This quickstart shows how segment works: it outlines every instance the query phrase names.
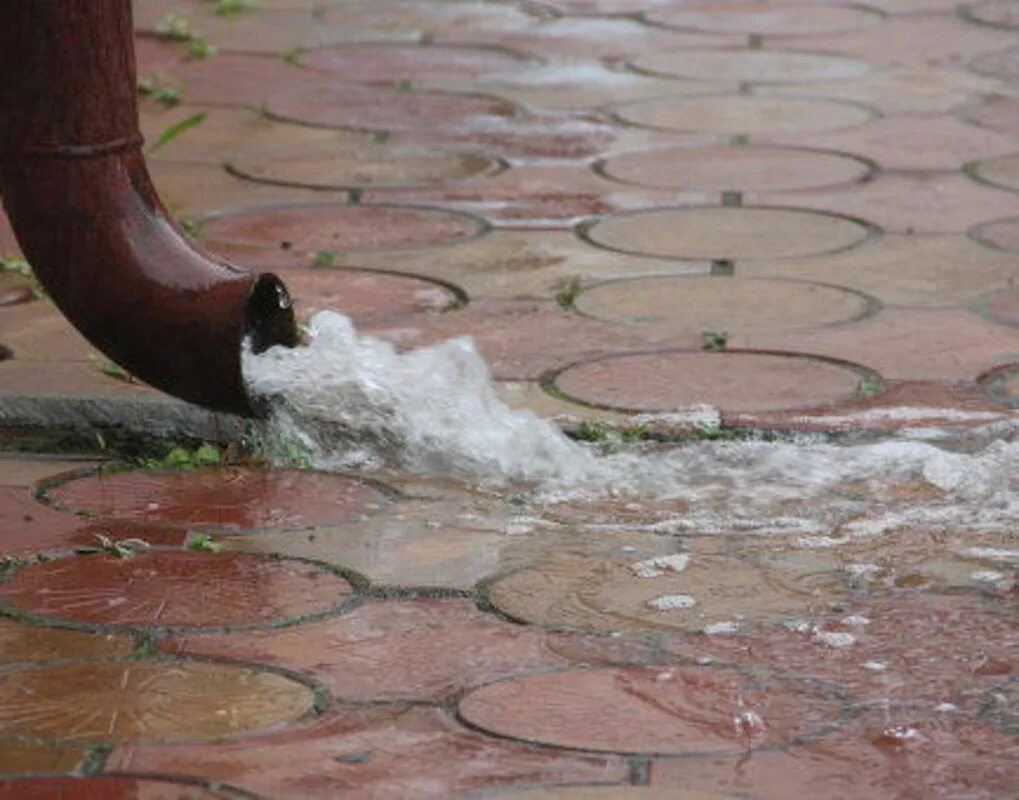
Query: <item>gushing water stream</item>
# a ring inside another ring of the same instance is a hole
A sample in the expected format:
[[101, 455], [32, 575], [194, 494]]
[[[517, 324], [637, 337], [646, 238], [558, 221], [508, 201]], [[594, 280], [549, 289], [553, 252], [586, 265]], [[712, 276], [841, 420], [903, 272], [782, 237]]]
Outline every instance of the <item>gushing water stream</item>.
[[[1019, 515], [1019, 426], [1001, 422], [962, 432], [918, 430], [880, 439], [834, 442], [816, 436], [782, 441], [694, 441], [666, 449], [659, 446], [606, 455], [566, 437], [558, 428], [530, 412], [510, 409], [497, 396], [489, 369], [467, 337], [400, 354], [387, 342], [359, 334], [344, 315], [321, 311], [310, 322], [311, 345], [296, 349], [275, 348], [259, 356], [246, 354], [244, 368], [252, 393], [269, 398], [274, 412], [260, 433], [260, 445], [270, 458], [299, 458], [317, 468], [331, 470], [394, 468], [410, 472], [447, 475], [481, 484], [528, 484], [541, 503], [615, 497], [683, 508], [682, 513], [660, 514], [652, 524], [662, 531], [712, 533], [738, 530], [802, 535], [807, 546], [831, 546], [841, 539], [872, 536], [903, 527], [1012, 533]], [[916, 487], [924, 488], [919, 502]]]

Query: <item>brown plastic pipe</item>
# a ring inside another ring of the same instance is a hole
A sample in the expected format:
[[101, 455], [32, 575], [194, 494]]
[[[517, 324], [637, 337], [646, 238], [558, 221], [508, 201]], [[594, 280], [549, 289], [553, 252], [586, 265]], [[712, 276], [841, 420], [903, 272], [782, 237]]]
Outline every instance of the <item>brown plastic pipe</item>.
[[250, 415], [257, 411], [245, 388], [240, 364], [243, 338], [250, 336], [257, 352], [275, 344], [296, 345], [297, 333], [290, 299], [281, 281], [272, 274], [255, 275], [216, 260], [197, 248], [165, 212], [152, 186], [142, 154], [137, 112], [135, 63], [130, 0], [0, 0], [0, 194], [19, 243], [42, 285], [73, 325], [105, 355], [154, 387], [214, 410]]

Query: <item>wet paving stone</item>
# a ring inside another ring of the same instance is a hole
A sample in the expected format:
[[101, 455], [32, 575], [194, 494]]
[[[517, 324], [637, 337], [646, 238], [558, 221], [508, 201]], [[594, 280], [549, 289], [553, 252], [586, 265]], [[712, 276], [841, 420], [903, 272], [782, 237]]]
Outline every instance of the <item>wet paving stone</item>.
[[0, 555], [23, 555], [37, 551], [68, 546], [85, 526], [82, 520], [62, 514], [40, 505], [27, 487], [0, 487]]
[[824, 406], [848, 402], [858, 394], [863, 374], [847, 364], [824, 361], [808, 355], [748, 351], [720, 353], [662, 351], [655, 353], [619, 355], [576, 364], [559, 373], [553, 381], [556, 389], [579, 402], [637, 412], [668, 412], [708, 405], [729, 413], [769, 411]]
[[[368, 577], [373, 583], [392, 586], [441, 587], [467, 591], [485, 577], [563, 555], [601, 555], [607, 558], [629, 557], [634, 561], [668, 554], [674, 544], [667, 538], [648, 533], [625, 531], [594, 536], [580, 523], [571, 526], [509, 506], [502, 497], [481, 492], [468, 492], [443, 480], [433, 488], [442, 494], [437, 497], [424, 496], [405, 500], [365, 520], [316, 529], [300, 536], [289, 533], [216, 537], [218, 542], [231, 551], [258, 553], [278, 553], [344, 565]], [[415, 494], [422, 492], [422, 486], [408, 486], [405, 491]], [[535, 389], [543, 398], [549, 396]]]
[[777, 677], [749, 677], [734, 671], [701, 667], [633, 667], [621, 669], [555, 672], [494, 683], [468, 694], [459, 704], [459, 713], [469, 724], [501, 736], [560, 747], [609, 752], [682, 755], [733, 754], [782, 745], [807, 734], [816, 733], [835, 722], [839, 713], [837, 701], [813, 684]]
[[[24, 741], [0, 738], [0, 776], [54, 773], [65, 773], [73, 770], [86, 758], [86, 751], [70, 745]], [[25, 794], [13, 794], [10, 800], [20, 800]], [[0, 780], [0, 794], [5, 790], [4, 781]]]
[[781, 752], [759, 753], [740, 761], [720, 759], [656, 759], [650, 767], [650, 784], [662, 790], [672, 789], [735, 792], [737, 797], [759, 800], [786, 800], [791, 797], [823, 797], [835, 800], [885, 800], [890, 797], [940, 797], [961, 796], [984, 800], [1007, 796], [1018, 776], [1015, 744], [958, 711], [933, 712], [926, 709], [890, 707], [864, 715], [834, 736], [816, 739]]
[[1002, 324], [1019, 327], [1019, 292], [1012, 289], [1002, 289], [982, 299], [982, 310], [991, 319]]
[[313, 310], [332, 310], [347, 314], [357, 325], [376, 323], [417, 314], [438, 313], [451, 310], [463, 304], [463, 294], [446, 285], [415, 276], [349, 270], [332, 268], [309, 270], [287, 270], [283, 278], [298, 311], [305, 314]]
[[1014, 80], [1019, 78], [1019, 47], [1012, 47], [1001, 50], [975, 55], [968, 64], [969, 69], [979, 74], [1006, 80]]
[[628, 562], [592, 558], [552, 559], [549, 563], [516, 572], [498, 580], [488, 590], [489, 599], [500, 611], [514, 619], [555, 629], [608, 632], [623, 632], [639, 630], [724, 632], [773, 623], [821, 608], [844, 597], [846, 587], [833, 584], [814, 586], [801, 580], [796, 570], [807, 566], [790, 558], [790, 565], [766, 570], [761, 565], [727, 556], [696, 551]]
[[[812, 96], [842, 99], [866, 105], [885, 115], [908, 114], [947, 114], [971, 102], [974, 96], [991, 94], [1002, 89], [1000, 83], [988, 77], [966, 70], [960, 65], [953, 64], [940, 67], [909, 65], [887, 67], [857, 79], [812, 83], [806, 87], [800, 85], [759, 87], [755, 93], [763, 95], [799, 95], [808, 90]], [[907, 155], [904, 148], [894, 153], [895, 158]]]
[[598, 163], [597, 169], [607, 177], [624, 183], [663, 189], [729, 191], [776, 191], [815, 188], [862, 181], [870, 175], [872, 167], [860, 159], [838, 153], [820, 150], [766, 146], [689, 146], [644, 150], [616, 155]]
[[518, 71], [534, 65], [537, 59], [502, 48], [456, 45], [436, 46], [388, 44], [363, 44], [312, 51], [297, 56], [297, 63], [304, 67], [339, 77], [346, 83], [395, 84], [407, 81], [416, 84], [420, 82], [460, 77], [478, 79], [488, 74]]
[[0, 586], [0, 601], [22, 611], [43, 617], [90, 624], [145, 627], [216, 627], [278, 624], [339, 609], [352, 593], [347, 581], [328, 569], [305, 562], [234, 553], [176, 552], [148, 552], [124, 558], [108, 555], [93, 555], [47, 561], [22, 568]]
[[652, 99], [617, 107], [613, 113], [622, 122], [657, 130], [724, 135], [756, 135], [773, 133], [830, 131], [857, 126], [869, 121], [873, 115], [866, 107], [839, 101], [801, 98], [726, 94], [706, 94], [698, 96]]
[[999, 219], [977, 226], [970, 231], [970, 235], [978, 242], [985, 245], [1007, 253], [1019, 253], [1019, 217], [1012, 217], [1004, 219]]
[[0, 660], [3, 664], [66, 660], [71, 659], [128, 656], [134, 648], [135, 642], [132, 636], [101, 633], [89, 633], [71, 630], [41, 627], [7, 618], [0, 618]]
[[200, 468], [176, 472], [145, 471], [104, 474], [73, 480], [49, 490], [48, 497], [57, 508], [126, 521], [218, 530], [255, 529], [297, 529], [343, 521], [378, 508], [386, 499], [379, 489], [356, 478], [333, 474], [304, 471], [234, 468]]
[[711, 4], [693, 4], [647, 12], [643, 15], [649, 22], [677, 29], [726, 34], [754, 35], [768, 38], [840, 33], [872, 27], [881, 21], [880, 15], [860, 7], [783, 3], [769, 4], [765, 7], [753, 2], [735, 2], [721, 7]]
[[968, 110], [965, 115], [966, 120], [978, 126], [1007, 134], [1014, 134], [1019, 128], [1019, 98], [996, 94], [992, 94], [984, 99], [982, 103]]
[[748, 50], [691, 51], [652, 53], [635, 58], [631, 66], [640, 71], [668, 77], [715, 81], [730, 81], [738, 83], [792, 83], [848, 80], [862, 77], [874, 69], [866, 62], [854, 59], [795, 52]]
[[580, 312], [606, 321], [634, 324], [666, 324], [697, 332], [723, 330], [730, 334], [747, 330], [812, 328], [843, 323], [859, 319], [876, 309], [876, 301], [836, 286], [802, 282], [706, 276], [688, 277], [640, 278], [603, 283], [582, 291], [574, 301], [574, 307]]
[[0, 781], [0, 799], [5, 800], [90, 800], [97, 797], [106, 800], [244, 800], [252, 795], [223, 788], [207, 789], [196, 782], [125, 776], [91, 776], [87, 777], [62, 777], [34, 778], [10, 781]]
[[972, 173], [982, 181], [997, 187], [1019, 191], [1019, 153], [1010, 154], [980, 162], [971, 166]]
[[313, 673], [340, 701], [446, 701], [461, 690], [497, 676], [511, 676], [538, 669], [563, 666], [568, 662], [547, 647], [544, 632], [507, 623], [478, 611], [470, 601], [459, 599], [423, 599], [370, 602], [342, 617], [280, 630], [222, 634], [183, 635], [164, 645], [165, 650], [192, 655], [248, 660]]
[[334, 24], [367, 30], [401, 31], [427, 35], [431, 38], [450, 37], [462, 40], [487, 31], [502, 33], [534, 25], [539, 19], [513, 4], [479, 2], [475, 0], [457, 0], [450, 2], [431, 0], [377, 0], [368, 7], [358, 0], [342, 0], [329, 4], [323, 16], [324, 21]]
[[388, 147], [331, 147], [309, 151], [307, 147], [258, 153], [240, 157], [230, 162], [229, 169], [240, 177], [266, 184], [315, 189], [384, 189], [442, 185], [493, 174], [502, 168], [499, 161], [476, 153], [444, 152], [413, 148], [399, 149]]
[[[799, 625], [763, 629], [757, 633], [710, 637], [697, 643], [697, 654], [710, 655], [724, 662], [765, 667], [836, 682], [850, 691], [858, 701], [880, 705], [888, 702], [925, 705], [947, 702], [970, 712], [980, 708], [987, 692], [1014, 679], [1017, 667], [1013, 655], [1019, 642], [1015, 610], [1002, 609], [974, 592], [927, 592], [904, 589], [894, 593], [854, 600], [837, 612], [804, 617]], [[683, 656], [690, 653], [690, 641], [677, 638], [665, 648]]]
[[884, 173], [871, 182], [848, 187], [804, 193], [780, 193], [776, 192], [748, 194], [744, 199], [746, 203], [776, 205], [795, 203], [798, 207], [854, 216], [859, 215], [886, 232], [904, 234], [932, 234], [965, 233], [971, 226], [1019, 211], [1019, 197], [1014, 193], [979, 184], [963, 174], [940, 171], [903, 171]]
[[779, 259], [742, 264], [741, 273], [752, 276], [777, 276], [839, 284], [868, 293], [887, 305], [917, 307], [965, 307], [974, 304], [980, 296], [1006, 286], [1017, 276], [1017, 264], [1014, 257], [980, 245], [968, 237], [956, 234], [923, 236], [889, 235], [861, 247], [838, 255], [796, 260]]
[[625, 782], [629, 765], [619, 757], [564, 753], [499, 740], [464, 729], [444, 712], [433, 708], [395, 707], [339, 707], [313, 724], [251, 739], [194, 746], [121, 746], [112, 753], [107, 768], [206, 777], [225, 781], [271, 797], [295, 795], [312, 800], [325, 800], [341, 796], [361, 799], [389, 797], [444, 798], [470, 790], [494, 791], [502, 787], [564, 783]]
[[573, 787], [567, 786], [491, 795], [499, 800], [737, 800], [737, 795], [707, 791], [655, 788], [644, 786], [603, 786], [586, 785]]
[[401, 132], [462, 127], [483, 127], [493, 120], [512, 118], [519, 112], [515, 105], [499, 98], [476, 95], [433, 92], [415, 92], [328, 84], [314, 85], [292, 89], [274, 95], [266, 101], [266, 112], [273, 118], [305, 125], [363, 131]]
[[463, 214], [432, 209], [395, 206], [354, 206], [329, 204], [298, 206], [239, 212], [216, 216], [202, 223], [202, 235], [213, 244], [247, 245], [307, 254], [323, 251], [361, 252], [419, 247], [427, 245], [450, 244], [480, 235], [484, 229], [481, 221]]
[[182, 95], [188, 103], [235, 107], [259, 106], [275, 93], [286, 90], [296, 82], [304, 84], [313, 79], [295, 67], [277, 58], [263, 56], [235, 55], [224, 54], [209, 60], [190, 61], [175, 67], [169, 72], [170, 76], [182, 84]]
[[669, 208], [619, 214], [594, 221], [583, 228], [583, 234], [594, 244], [626, 253], [658, 257], [717, 260], [729, 259], [793, 258], [839, 252], [862, 243], [871, 233], [866, 225], [849, 218], [778, 207], [743, 207], [737, 208], [697, 207], [691, 208]]
[[975, 22], [995, 27], [1009, 29], [1019, 29], [1019, 7], [1011, 0], [986, 0], [974, 4], [965, 6], [963, 10], [964, 17]]
[[219, 739], [295, 721], [311, 711], [313, 696], [308, 687], [277, 674], [234, 665], [176, 661], [98, 661], [84, 663], [10, 669], [0, 672], [0, 732], [22, 736], [111, 743], [124, 740], [167, 741], [194, 741]]
[[[957, 170], [970, 161], [1016, 152], [1015, 138], [965, 123], [951, 116], [917, 117], [897, 116], [876, 120], [861, 128], [820, 136], [808, 134], [773, 137], [783, 143], [822, 147], [852, 154], [879, 164], [886, 170]], [[902, 148], [902, 141], [915, 142], [914, 148]]]

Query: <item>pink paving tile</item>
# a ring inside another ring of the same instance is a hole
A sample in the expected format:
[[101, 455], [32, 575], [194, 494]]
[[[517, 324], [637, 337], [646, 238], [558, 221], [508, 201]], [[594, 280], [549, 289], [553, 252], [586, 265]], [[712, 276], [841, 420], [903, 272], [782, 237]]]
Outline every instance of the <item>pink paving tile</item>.
[[819, 135], [788, 135], [766, 137], [769, 141], [825, 148], [867, 159], [880, 165], [883, 170], [959, 170], [965, 163], [1017, 151], [1019, 144], [1015, 138], [968, 124], [953, 116], [895, 116], [871, 121], [867, 125], [850, 130]]
[[410, 325], [373, 327], [372, 332], [404, 347], [416, 347], [467, 334], [471, 336], [498, 379], [537, 379], [546, 371], [581, 359], [594, 357], [610, 351], [621, 352], [667, 344], [675, 346], [697, 346], [700, 337], [676, 332], [668, 327], [646, 326], [639, 328], [628, 328], [571, 314], [549, 301], [477, 300], [456, 314], [420, 319]]
[[[1015, 624], [1014, 609], [997, 607], [978, 595], [963, 592], [941, 593], [902, 590], [879, 597], [861, 598], [846, 604], [841, 611], [806, 619], [802, 631], [778, 627], [747, 635], [712, 637], [696, 642], [697, 653], [710, 655], [728, 663], [771, 668], [835, 682], [847, 688], [858, 701], [876, 704], [887, 702], [919, 706], [949, 702], [965, 710], [977, 710], [990, 688], [1002, 685], [1016, 676], [1015, 648], [1019, 645], [1019, 629]], [[691, 641], [676, 638], [664, 646], [681, 656], [689, 653]]]
[[511, 118], [517, 115], [518, 109], [514, 104], [496, 97], [451, 93], [403, 91], [392, 89], [360, 87], [326, 83], [319, 85], [299, 85], [274, 94], [266, 102], [266, 111], [273, 118], [305, 125], [353, 130], [400, 132], [428, 129], [469, 128], [485, 127], [495, 120]]
[[202, 223], [201, 236], [212, 244], [245, 245], [309, 254], [319, 251], [354, 252], [408, 248], [451, 243], [475, 237], [484, 232], [484, 224], [476, 218], [459, 213], [434, 209], [383, 205], [357, 205], [319, 204], [241, 211], [217, 215]]
[[456, 308], [464, 302], [463, 294], [446, 285], [415, 276], [336, 268], [326, 269], [288, 269], [282, 277], [299, 312], [307, 313], [311, 310], [336, 310], [350, 316], [356, 324], [380, 324], [386, 320], [424, 313], [438, 313]]
[[106, 765], [108, 769], [193, 776], [222, 781], [273, 797], [298, 795], [309, 800], [331, 800], [339, 796], [361, 800], [382, 800], [386, 798], [447, 798], [465, 791], [569, 782], [625, 782], [630, 767], [617, 757], [565, 753], [493, 739], [462, 728], [444, 712], [429, 708], [361, 708], [337, 707], [315, 724], [252, 739], [195, 746], [125, 746], [115, 749]]
[[20, 554], [66, 546], [85, 525], [82, 520], [60, 513], [41, 505], [35, 500], [31, 489], [22, 487], [0, 487], [0, 554]]
[[[889, 65], [962, 65], [969, 59], [981, 53], [1014, 45], [1014, 33], [970, 24], [950, 15], [904, 15], [886, 19], [877, 25], [830, 35], [811, 35], [796, 39], [797, 47], [811, 51], [854, 56], [869, 61]], [[783, 39], [766, 40], [765, 47], [778, 49], [786, 47], [788, 43]]]
[[526, 4], [463, 2], [443, 2], [439, 0], [375, 0], [368, 6], [356, 0], [347, 0], [328, 5], [321, 17], [325, 22], [348, 27], [367, 29], [398, 30], [426, 35], [430, 39], [450, 38], [461, 41], [480, 33], [502, 33], [526, 28], [538, 22], [539, 16], [529, 13]]
[[172, 627], [193, 628], [274, 624], [338, 609], [352, 592], [349, 584], [333, 571], [305, 562], [234, 553], [170, 552], [145, 552], [125, 558], [102, 554], [56, 559], [23, 567], [0, 587], [0, 601], [38, 616], [84, 623], [144, 627]]
[[171, 780], [122, 776], [94, 776], [90, 777], [73, 777], [28, 778], [8, 781], [0, 780], [0, 800], [92, 800], [99, 797], [105, 800], [137, 800], [144, 797], [153, 800], [241, 800], [249, 795], [243, 795], [228, 788], [206, 789], [197, 781]]
[[722, 5], [703, 3], [693, 3], [645, 12], [643, 17], [652, 23], [681, 30], [733, 35], [754, 35], [769, 38], [794, 37], [821, 34], [838, 34], [850, 31], [869, 30], [881, 23], [881, 16], [866, 8], [804, 3], [771, 3], [764, 6], [753, 2], [733, 2]]
[[545, 634], [536, 629], [510, 624], [478, 611], [471, 601], [458, 599], [370, 602], [341, 617], [273, 631], [182, 636], [166, 644], [163, 649], [182, 654], [228, 658], [274, 665], [314, 675], [338, 699], [348, 701], [446, 701], [465, 688], [497, 678], [565, 665], [567, 661], [547, 647]]
[[969, 69], [979, 74], [1006, 80], [1014, 80], [1019, 77], [1019, 47], [1011, 47], [1005, 49], [982, 53], [972, 58], [968, 64]]
[[144, 77], [172, 68], [184, 60], [185, 56], [185, 49], [179, 44], [148, 38], [138, 38], [135, 42], [135, 51], [138, 75]]
[[559, 391], [582, 403], [637, 412], [667, 412], [708, 405], [728, 413], [801, 408], [836, 405], [850, 401], [857, 395], [863, 375], [851, 365], [827, 362], [809, 355], [745, 351], [718, 353], [665, 351], [602, 358], [572, 366], [557, 375], [554, 384]]
[[137, 523], [156, 523], [172, 527], [205, 528], [226, 530], [249, 529], [295, 529], [339, 522], [367, 512], [385, 502], [385, 495], [377, 488], [357, 478], [319, 472], [230, 468], [204, 468], [174, 472], [126, 472], [75, 479], [49, 490], [48, 499], [56, 508]]
[[1010, 0], [983, 0], [963, 7], [963, 17], [978, 23], [999, 28], [1019, 30], [1019, 7]]
[[950, 712], [938, 714], [927, 710], [893, 707], [886, 712], [872, 712], [831, 737], [800, 744], [787, 751], [761, 754], [742, 759], [655, 760], [650, 768], [650, 784], [652, 788], [712, 792], [734, 792], [733, 797], [752, 797], [756, 800], [783, 800], [824, 797], [828, 800], [885, 800], [889, 798], [966, 797], [975, 800], [995, 800], [1008, 794], [1019, 779], [1019, 751], [1014, 741], [995, 733], [966, 715]]
[[838, 719], [839, 703], [819, 687], [785, 678], [762, 676], [751, 678], [736, 671], [701, 667], [633, 667], [617, 669], [576, 670], [549, 673], [493, 683], [467, 694], [459, 706], [459, 714], [471, 724], [496, 735], [567, 748], [598, 751], [679, 755], [734, 754], [786, 744], [801, 736], [820, 731]]
[[978, 184], [964, 175], [938, 172], [886, 173], [868, 184], [806, 193], [751, 193], [744, 199], [749, 203], [776, 205], [791, 205], [847, 215], [866, 220], [887, 232], [911, 234], [917, 233], [934, 234], [961, 233], [981, 222], [1019, 212], [1019, 194]]
[[165, 71], [183, 85], [182, 96], [188, 103], [195, 104], [235, 106], [259, 106], [274, 94], [297, 85], [306, 86], [313, 76], [277, 58], [262, 56], [222, 55], [212, 59], [187, 62]]
[[865, 365], [891, 380], [952, 381], [973, 382], [979, 375], [998, 364], [1010, 361], [1019, 350], [1019, 332], [987, 321], [970, 312], [957, 310], [887, 309], [874, 316], [850, 326], [829, 328], [805, 334], [764, 334], [734, 338], [734, 346], [749, 346], [760, 349], [787, 349], [801, 347], [817, 354], [843, 359]]
[[997, 219], [974, 227], [970, 232], [970, 236], [979, 243], [994, 249], [1013, 254], [1019, 254], [1019, 217], [1010, 217], [1002, 219]]
[[[640, 55], [630, 62], [630, 66], [637, 71], [671, 78], [704, 81], [763, 84], [810, 84], [829, 81], [846, 81], [860, 78], [873, 71], [873, 67], [865, 61], [837, 56], [791, 51], [744, 49], [719, 49], [715, 50], [690, 50], [683, 52], [663, 52]], [[818, 95], [823, 94], [808, 87], [801, 90]]]
[[299, 56], [296, 62], [305, 67], [336, 77], [346, 83], [393, 84], [408, 81], [413, 83], [459, 77], [476, 78], [488, 74], [519, 71], [537, 63], [537, 59], [502, 48], [456, 45], [438, 46], [391, 44], [361, 44], [312, 51]]

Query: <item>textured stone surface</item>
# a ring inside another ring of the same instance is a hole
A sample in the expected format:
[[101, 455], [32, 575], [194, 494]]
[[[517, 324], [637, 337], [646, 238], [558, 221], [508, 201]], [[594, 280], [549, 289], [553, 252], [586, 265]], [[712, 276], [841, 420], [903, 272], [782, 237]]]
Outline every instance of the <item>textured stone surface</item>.
[[714, 33], [754, 35], [766, 37], [779, 37], [837, 33], [875, 26], [880, 20], [879, 16], [862, 8], [786, 3], [777, 3], [762, 7], [758, 3], [735, 2], [721, 7], [710, 4], [690, 4], [677, 8], [652, 11], [645, 16], [652, 22], [670, 27]]
[[131, 521], [213, 529], [295, 529], [341, 521], [378, 507], [384, 497], [378, 489], [356, 478], [323, 473], [235, 468], [216, 469], [207, 467], [175, 472], [123, 472], [76, 479], [50, 490], [48, 499], [59, 508]]
[[196, 783], [143, 778], [98, 776], [82, 778], [40, 778], [9, 781], [0, 781], [0, 798], [7, 800], [51, 800], [55, 798], [70, 800], [100, 797], [116, 800], [130, 798], [144, 798], [154, 800], [228, 800], [243, 796], [228, 789], [207, 789]]
[[276, 674], [238, 666], [191, 662], [145, 661], [109, 661], [12, 669], [0, 672], [0, 731], [24, 736], [100, 742], [128, 740], [167, 741], [213, 740], [297, 720], [311, 709], [313, 695], [307, 687]]
[[558, 375], [555, 381], [557, 389], [582, 402], [637, 411], [672, 411], [707, 405], [727, 411], [763, 411], [835, 404], [848, 401], [856, 395], [861, 379], [860, 374], [844, 366], [792, 354], [738, 352], [717, 354], [665, 351], [658, 353], [616, 356], [575, 365]]
[[122, 559], [108, 554], [54, 560], [24, 567], [0, 587], [0, 600], [18, 609], [39, 616], [84, 623], [147, 627], [216, 627], [280, 623], [340, 608], [350, 593], [350, 584], [333, 572], [311, 564], [240, 554], [189, 552], [149, 552]]
[[745, 51], [721, 50], [653, 53], [640, 56], [631, 63], [638, 70], [670, 77], [716, 81], [731, 81], [741, 83], [793, 83], [851, 79], [861, 77], [871, 71], [870, 65], [859, 60], [792, 52], [750, 50]]

